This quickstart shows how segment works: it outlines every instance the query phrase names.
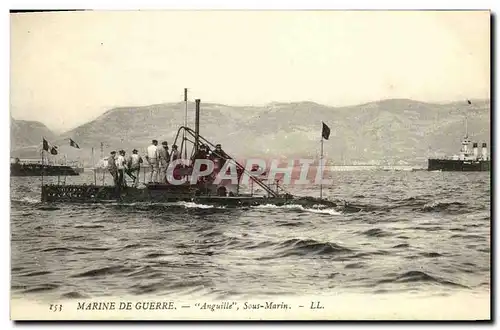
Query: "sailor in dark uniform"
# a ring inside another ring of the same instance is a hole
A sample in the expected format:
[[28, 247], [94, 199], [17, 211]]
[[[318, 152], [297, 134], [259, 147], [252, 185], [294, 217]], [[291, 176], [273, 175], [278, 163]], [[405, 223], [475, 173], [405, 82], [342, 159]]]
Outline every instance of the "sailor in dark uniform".
[[205, 145], [201, 144], [198, 149], [196, 153], [195, 153], [192, 158], [193, 164], [196, 159], [207, 159], [208, 155], [208, 153]]
[[215, 148], [211, 153], [209, 158], [215, 163], [215, 168], [219, 170], [222, 169], [226, 161], [229, 157], [222, 149], [221, 144], [217, 144]]
[[[196, 153], [193, 155], [192, 160], [193, 167], [197, 159], [207, 159], [208, 157], [207, 147], [203, 144], [200, 144]], [[203, 164], [201, 164], [200, 169], [200, 171], [204, 171], [207, 169], [207, 165]], [[198, 180], [199, 182], [203, 182], [206, 181], [206, 176], [202, 177], [201, 176]]]
[[179, 152], [178, 150], [178, 146], [174, 144], [173, 146], [172, 144], [172, 150], [170, 156], [170, 161], [171, 163], [180, 158]]
[[118, 170], [116, 165], [116, 161], [115, 154], [116, 156], [116, 151], [112, 151], [111, 150], [110, 155], [108, 158], [108, 169], [113, 178], [114, 184], [116, 186], [118, 186]]

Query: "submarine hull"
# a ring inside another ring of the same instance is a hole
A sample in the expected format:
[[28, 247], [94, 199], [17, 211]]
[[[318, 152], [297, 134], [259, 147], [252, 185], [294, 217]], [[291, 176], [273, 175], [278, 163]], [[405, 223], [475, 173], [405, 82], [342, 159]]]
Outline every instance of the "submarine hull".
[[490, 171], [490, 160], [463, 160], [441, 159], [428, 159], [428, 171], [472, 171]]
[[283, 205], [292, 204], [301, 205], [305, 207], [311, 207], [319, 205], [323, 207], [338, 207], [336, 202], [309, 197], [298, 197], [289, 195], [283, 196], [254, 196], [248, 195], [226, 196], [199, 194], [198, 191], [191, 186], [175, 186], [159, 185], [142, 188], [129, 187], [125, 187], [120, 190], [113, 186], [79, 185], [51, 185], [47, 184], [42, 186], [42, 202], [57, 203], [142, 203], [194, 202], [194, 203], [228, 207], [244, 207], [270, 204], [275, 205]]

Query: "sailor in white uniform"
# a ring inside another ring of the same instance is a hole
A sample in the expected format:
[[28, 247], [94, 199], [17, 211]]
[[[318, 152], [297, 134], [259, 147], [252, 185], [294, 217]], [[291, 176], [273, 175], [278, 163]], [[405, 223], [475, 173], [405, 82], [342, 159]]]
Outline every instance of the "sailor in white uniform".
[[126, 168], [125, 151], [120, 149], [119, 154], [119, 155], [116, 159], [116, 165], [118, 173], [118, 185], [121, 187], [126, 185], [124, 175]]
[[158, 183], [159, 158], [157, 144], [158, 146], [158, 141], [156, 140], [152, 140], [152, 143], [147, 149], [146, 157], [145, 157], [149, 164], [151, 169], [149, 182], [156, 183]]
[[130, 155], [129, 164], [129, 175], [130, 175], [134, 178], [133, 187], [137, 187], [139, 179], [140, 170], [141, 164], [143, 161], [141, 157], [138, 153], [138, 149], [133, 149], [131, 157]]

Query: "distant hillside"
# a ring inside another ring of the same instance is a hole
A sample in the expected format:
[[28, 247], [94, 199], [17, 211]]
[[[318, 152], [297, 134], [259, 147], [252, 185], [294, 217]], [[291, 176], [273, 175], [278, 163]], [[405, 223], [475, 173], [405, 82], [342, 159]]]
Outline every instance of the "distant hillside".
[[39, 122], [35, 121], [17, 120], [11, 117], [10, 128], [11, 150], [29, 147], [41, 146], [43, 136], [44, 137], [49, 140], [53, 140], [56, 138], [56, 134], [55, 134], [43, 124]]
[[[225, 150], [237, 157], [318, 157], [321, 121], [327, 122], [331, 129], [331, 138], [324, 143], [325, 158], [337, 163], [372, 160], [391, 163], [405, 161], [415, 164], [424, 164], [428, 156], [433, 156], [458, 153], [464, 132], [464, 114], [468, 114], [469, 137], [474, 141], [490, 143], [490, 101], [478, 100], [469, 105], [464, 101], [446, 104], [433, 104], [404, 99], [392, 99], [345, 107], [331, 107], [311, 102], [289, 103], [273, 103], [259, 107], [239, 107], [205, 103], [201, 103], [201, 122], [200, 134], [216, 143], [222, 143]], [[152, 139], [165, 140], [172, 144], [178, 128], [184, 121], [184, 102], [140, 107], [127, 107], [111, 109], [96, 119], [61, 135], [56, 142], [61, 145], [60, 150], [68, 153], [68, 158], [90, 159], [91, 147], [95, 148], [96, 159], [100, 152], [100, 141], [104, 142], [106, 155], [110, 150], [122, 148], [129, 151], [136, 148], [143, 152]], [[194, 103], [189, 103], [189, 126], [194, 127]], [[67, 140], [70, 136], [82, 146], [80, 150], [69, 147]]]

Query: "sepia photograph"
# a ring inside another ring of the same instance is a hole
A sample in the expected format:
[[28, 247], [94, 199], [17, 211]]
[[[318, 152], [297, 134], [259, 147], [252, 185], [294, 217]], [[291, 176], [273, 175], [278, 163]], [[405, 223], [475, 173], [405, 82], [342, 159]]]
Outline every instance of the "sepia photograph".
[[492, 133], [491, 70], [491, 11], [485, 10], [119, 10], [10, 11], [10, 320], [35, 320], [404, 320], [491, 320], [492, 247], [491, 232]]

